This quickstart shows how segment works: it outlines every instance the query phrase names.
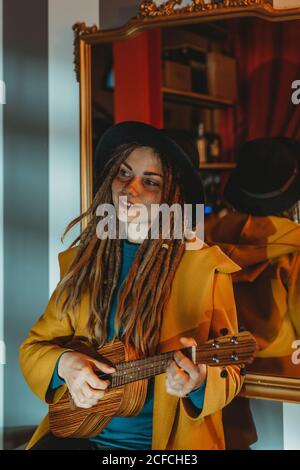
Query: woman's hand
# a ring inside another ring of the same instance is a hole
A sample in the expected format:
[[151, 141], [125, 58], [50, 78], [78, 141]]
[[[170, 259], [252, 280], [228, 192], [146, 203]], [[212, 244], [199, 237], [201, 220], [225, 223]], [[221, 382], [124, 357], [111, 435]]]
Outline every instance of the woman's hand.
[[[201, 386], [205, 381], [207, 373], [207, 369], [206, 365], [202, 364], [195, 365], [192, 361], [179, 351], [174, 354], [174, 360], [168, 366], [166, 371], [167, 375], [166, 380], [166, 390], [169, 394], [181, 397], [185, 396], [193, 390]], [[182, 337], [180, 340], [184, 347], [189, 347], [198, 345], [193, 338], [186, 338]]]
[[69, 351], [71, 352], [65, 352], [61, 357], [58, 364], [58, 374], [66, 383], [76, 406], [82, 408], [89, 408], [97, 404], [98, 401], [103, 397], [110, 382], [107, 380], [100, 380], [94, 372], [95, 367], [104, 373], [109, 374], [115, 372], [115, 369], [82, 353]]

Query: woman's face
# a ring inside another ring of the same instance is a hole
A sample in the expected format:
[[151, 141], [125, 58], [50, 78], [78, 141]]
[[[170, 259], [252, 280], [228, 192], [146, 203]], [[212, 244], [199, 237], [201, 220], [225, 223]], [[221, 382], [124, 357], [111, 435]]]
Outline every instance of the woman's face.
[[[150, 223], [151, 208], [151, 204], [161, 204], [163, 181], [163, 171], [161, 162], [159, 158], [154, 152], [154, 150], [148, 147], [141, 147], [134, 150], [121, 165], [117, 174], [112, 183], [112, 199], [119, 218], [119, 209], [126, 214], [128, 222], [134, 220], [140, 212], [138, 209], [143, 205], [146, 208], [148, 220]], [[127, 198], [127, 206], [118, 199], [122, 196]]]

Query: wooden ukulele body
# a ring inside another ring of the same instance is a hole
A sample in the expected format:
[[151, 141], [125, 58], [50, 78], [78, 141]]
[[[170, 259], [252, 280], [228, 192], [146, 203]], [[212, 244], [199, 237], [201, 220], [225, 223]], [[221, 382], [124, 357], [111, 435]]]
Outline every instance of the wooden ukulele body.
[[[58, 437], [86, 438], [98, 435], [108, 423], [113, 416], [134, 416], [139, 414], [145, 402], [147, 391], [148, 379], [144, 379], [107, 389], [107, 392], [101, 400], [94, 406], [88, 409], [74, 407], [68, 390], [56, 404], [49, 405], [49, 419], [51, 432]], [[114, 365], [127, 361], [137, 359], [132, 351], [127, 351], [121, 341], [117, 340], [112, 344], [110, 342], [101, 348], [101, 353], [88, 354], [101, 361]], [[75, 346], [73, 349], [84, 353], [84, 347], [80, 348]]]

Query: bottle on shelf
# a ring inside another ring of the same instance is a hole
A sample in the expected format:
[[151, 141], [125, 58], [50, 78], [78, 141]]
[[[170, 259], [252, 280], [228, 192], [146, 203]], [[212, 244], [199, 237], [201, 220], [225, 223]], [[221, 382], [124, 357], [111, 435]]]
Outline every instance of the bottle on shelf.
[[215, 133], [207, 133], [206, 132], [205, 137], [207, 144], [206, 150], [207, 152], [207, 162], [212, 163], [216, 163], [220, 162], [221, 156], [221, 152], [222, 148], [221, 143], [221, 138], [219, 134]]
[[204, 124], [200, 123], [198, 127], [197, 147], [199, 156], [199, 165], [201, 168], [201, 164], [207, 162], [207, 143], [204, 132]]

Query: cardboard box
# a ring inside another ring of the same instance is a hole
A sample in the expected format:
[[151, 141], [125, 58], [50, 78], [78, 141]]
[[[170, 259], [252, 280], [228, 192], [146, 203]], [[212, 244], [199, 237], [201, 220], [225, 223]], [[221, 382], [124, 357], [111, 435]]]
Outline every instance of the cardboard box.
[[208, 90], [209, 94], [215, 97], [236, 101], [237, 99], [237, 72], [236, 61], [234, 58], [220, 54], [221, 53], [212, 52], [207, 54], [207, 62], [208, 84]]
[[182, 29], [175, 29], [163, 29], [163, 49], [167, 49], [188, 48], [196, 49], [203, 52], [207, 52], [209, 43], [208, 39], [197, 34], [186, 31]]
[[191, 91], [192, 83], [191, 69], [189, 66], [175, 62], [171, 61], [163, 61], [163, 86], [169, 88], [186, 91]]
[[194, 124], [193, 115], [193, 107], [180, 104], [181, 105], [166, 102], [164, 108], [164, 120], [166, 128], [175, 129], [180, 129], [185, 130], [190, 132], [193, 128]]
[[288, 9], [300, 7], [300, 0], [269, 0], [269, 1], [273, 6], [274, 9]]

